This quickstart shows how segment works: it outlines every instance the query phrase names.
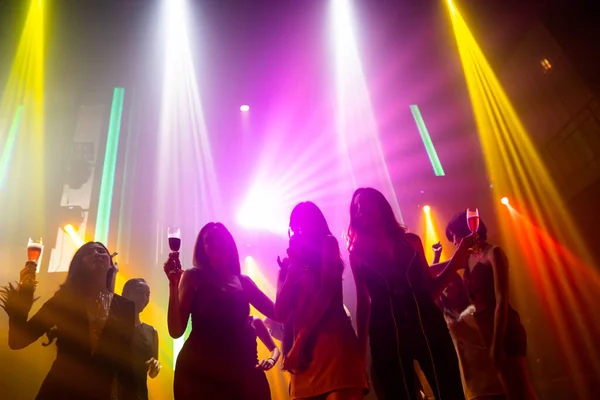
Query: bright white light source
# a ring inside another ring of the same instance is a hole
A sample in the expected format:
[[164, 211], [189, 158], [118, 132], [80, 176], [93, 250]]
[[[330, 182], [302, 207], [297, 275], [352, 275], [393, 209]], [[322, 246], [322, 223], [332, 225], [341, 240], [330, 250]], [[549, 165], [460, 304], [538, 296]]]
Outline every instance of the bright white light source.
[[423, 208], [423, 210], [426, 214], [430, 213], [430, 211], [431, 209], [429, 205], [425, 205]]
[[282, 196], [276, 193], [276, 191], [265, 188], [255, 188], [246, 199], [241, 209], [238, 214], [238, 221], [243, 228], [250, 229], [266, 230], [275, 233], [286, 234], [289, 218], [289, 210], [284, 209], [285, 205], [282, 205]]
[[241, 105], [240, 107], [240, 111], [244, 112], [248, 112], [250, 108], [249, 105]]
[[509, 203], [509, 199], [507, 197], [503, 197], [501, 200], [501, 203], [505, 205], [508, 205]]

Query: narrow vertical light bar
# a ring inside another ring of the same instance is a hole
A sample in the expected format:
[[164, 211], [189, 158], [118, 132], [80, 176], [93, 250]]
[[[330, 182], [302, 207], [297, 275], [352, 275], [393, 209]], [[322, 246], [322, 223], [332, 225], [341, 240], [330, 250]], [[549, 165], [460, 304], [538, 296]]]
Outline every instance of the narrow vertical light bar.
[[4, 148], [0, 157], [0, 190], [3, 188], [7, 174], [10, 160], [15, 146], [17, 134], [18, 134], [22, 119], [23, 109], [22, 105], [17, 108], [17, 109], [8, 133], [5, 144]]
[[434, 146], [426, 126], [423, 119], [420, 111], [417, 105], [410, 105], [410, 108], [421, 136], [424, 145], [436, 176], [446, 176]]
[[107, 243], [109, 230], [111, 209], [116, 167], [121, 121], [123, 109], [124, 97], [124, 88], [115, 88], [114, 91], [110, 117], [103, 168], [99, 198], [95, 232], [95, 240], [103, 243]]
[[117, 248], [124, 255], [120, 258], [127, 263], [129, 258], [128, 258], [130, 242], [132, 211], [132, 204], [131, 200], [132, 192], [132, 181], [134, 172], [132, 172], [135, 161], [136, 152], [134, 148], [137, 143], [134, 139], [133, 130], [133, 122], [135, 115], [135, 108], [136, 104], [135, 91], [131, 91], [129, 105], [129, 114], [127, 126], [125, 149], [125, 156], [123, 164], [123, 176], [121, 188], [121, 197], [119, 211], [119, 217], [117, 239]]

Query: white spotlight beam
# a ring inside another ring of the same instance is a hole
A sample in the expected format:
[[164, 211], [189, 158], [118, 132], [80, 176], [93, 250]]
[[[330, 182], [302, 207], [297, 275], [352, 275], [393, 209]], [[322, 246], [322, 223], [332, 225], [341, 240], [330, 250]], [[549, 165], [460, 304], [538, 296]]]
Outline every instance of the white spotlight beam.
[[352, 177], [354, 187], [371, 186], [380, 189], [390, 202], [398, 217], [402, 220], [400, 209], [385, 159], [378, 133], [378, 129], [362, 67], [354, 35], [354, 25], [351, 4], [351, 0], [332, 0], [332, 7], [333, 31], [335, 46], [336, 118], [339, 145], [346, 158], [346, 165]]

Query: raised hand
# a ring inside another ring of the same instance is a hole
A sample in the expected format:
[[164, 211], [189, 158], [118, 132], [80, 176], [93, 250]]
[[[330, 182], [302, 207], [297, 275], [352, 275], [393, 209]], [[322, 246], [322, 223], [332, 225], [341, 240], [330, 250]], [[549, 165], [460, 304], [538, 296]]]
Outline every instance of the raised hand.
[[164, 271], [166, 275], [170, 282], [178, 284], [180, 279], [183, 272], [178, 253], [170, 253], [168, 259], [164, 265]]
[[284, 257], [282, 260], [278, 255], [277, 260], [277, 262], [280, 268], [282, 269], [286, 269], [289, 267], [290, 263], [290, 261], [288, 257]]
[[19, 285], [22, 286], [35, 286], [37, 283], [36, 278], [36, 274], [37, 264], [34, 262], [28, 261], [25, 266], [20, 272], [20, 276]]

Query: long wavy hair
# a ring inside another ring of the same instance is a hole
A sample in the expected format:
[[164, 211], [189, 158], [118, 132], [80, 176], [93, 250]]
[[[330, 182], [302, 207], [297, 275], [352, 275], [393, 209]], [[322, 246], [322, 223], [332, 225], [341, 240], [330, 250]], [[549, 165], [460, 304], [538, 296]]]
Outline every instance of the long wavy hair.
[[103, 243], [97, 242], [88, 242], [81, 246], [75, 253], [71, 261], [65, 282], [61, 286], [60, 290], [66, 289], [73, 295], [82, 295], [85, 290], [86, 290], [88, 282], [86, 273], [84, 268], [83, 258], [88, 248], [92, 246], [99, 245], [105, 250], [110, 259], [110, 265], [107, 274], [106, 283], [108, 283], [111, 271], [115, 268], [109, 251]]
[[357, 220], [358, 206], [356, 203], [356, 199], [359, 195], [370, 198], [377, 206], [381, 214], [384, 231], [390, 236], [402, 236], [408, 229], [398, 222], [390, 203], [380, 191], [370, 187], [358, 188], [353, 194], [350, 206], [350, 221], [347, 233], [347, 244], [348, 250], [352, 251], [357, 236], [364, 233]]
[[[293, 232], [303, 237], [303, 241], [306, 245], [305, 252], [310, 253], [302, 256], [310, 266], [313, 271], [320, 271], [322, 267], [321, 263], [322, 241], [325, 237], [332, 235], [324, 215], [318, 206], [312, 202], [301, 202], [295, 206], [290, 215], [290, 229], [295, 229], [301, 232]], [[300, 357], [300, 371], [306, 370], [312, 361], [314, 348], [318, 332], [313, 330]], [[294, 340], [294, 322], [292, 317], [284, 326], [284, 334], [282, 344], [282, 352], [284, 359], [293, 346]], [[339, 275], [342, 280], [343, 264], [341, 257], [339, 263]], [[280, 271], [285, 275], [287, 271]]]
[[224, 248], [227, 256], [227, 268], [229, 273], [236, 276], [241, 275], [241, 266], [238, 249], [234, 239], [229, 230], [220, 222], [209, 222], [200, 230], [195, 243], [193, 255], [193, 266], [200, 268], [211, 267], [209, 258], [204, 247], [204, 239], [212, 228], [219, 231], [224, 242], [222, 247]]
[[[110, 285], [115, 268], [110, 252], [104, 244], [100, 242], [88, 242], [81, 246], [75, 253], [70, 263], [66, 279], [55, 295], [63, 306], [68, 308], [77, 313], [73, 315], [83, 314], [86, 310], [77, 310], [78, 305], [82, 304], [80, 297], [84, 295], [87, 287], [87, 277], [83, 260], [84, 255], [89, 247], [97, 245], [102, 247], [110, 258], [110, 264], [106, 279], [107, 289], [111, 290]], [[46, 334], [48, 342], [41, 344], [48, 347], [57, 337], [57, 327], [52, 327]]]

